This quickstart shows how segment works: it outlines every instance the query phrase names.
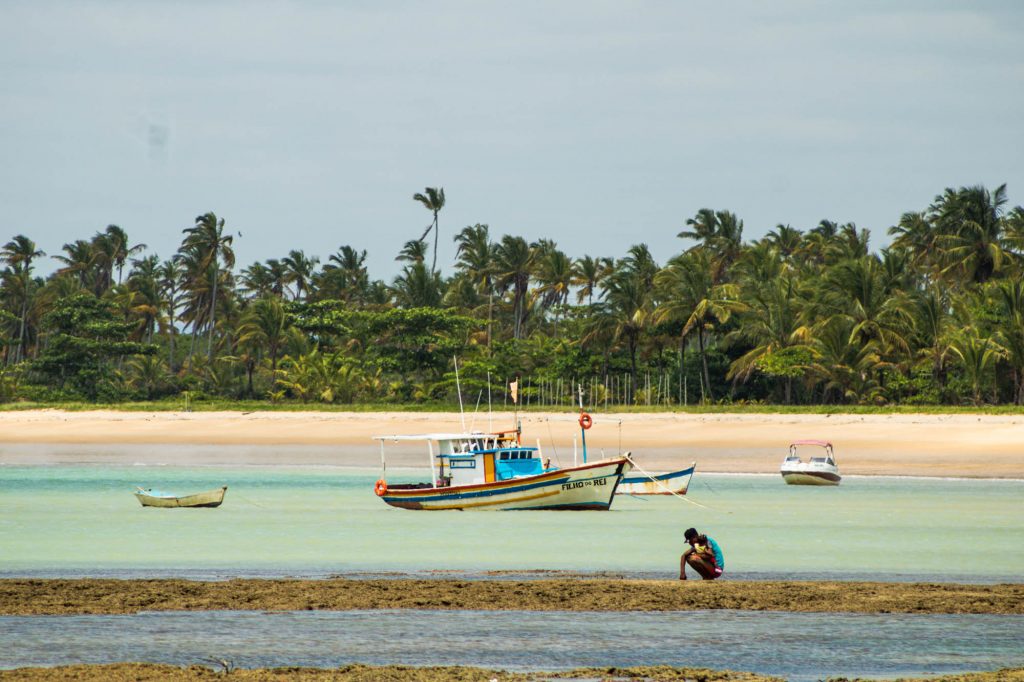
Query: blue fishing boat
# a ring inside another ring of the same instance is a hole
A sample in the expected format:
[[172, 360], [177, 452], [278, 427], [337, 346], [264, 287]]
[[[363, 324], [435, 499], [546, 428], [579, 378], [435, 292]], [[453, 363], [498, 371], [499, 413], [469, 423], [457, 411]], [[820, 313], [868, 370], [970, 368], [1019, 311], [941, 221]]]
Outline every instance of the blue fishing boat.
[[624, 476], [617, 491], [618, 494], [638, 495], [685, 495], [697, 463], [693, 462], [689, 467], [675, 471], [665, 472], [646, 472], [634, 471]]
[[[387, 504], [404, 509], [433, 510], [608, 510], [623, 476], [632, 466], [627, 455], [564, 468], [551, 467], [549, 462], [543, 462], [540, 449], [521, 445], [518, 430], [496, 433], [450, 433], [380, 436], [374, 438], [381, 442], [382, 476], [375, 484], [375, 493]], [[430, 476], [428, 482], [409, 484], [387, 483], [384, 443], [422, 441], [427, 445]]]

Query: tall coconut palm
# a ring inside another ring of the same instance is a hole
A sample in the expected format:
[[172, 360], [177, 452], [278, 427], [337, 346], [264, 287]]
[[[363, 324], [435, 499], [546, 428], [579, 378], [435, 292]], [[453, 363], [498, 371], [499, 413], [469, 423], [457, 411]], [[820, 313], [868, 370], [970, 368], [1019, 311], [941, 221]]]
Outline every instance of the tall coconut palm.
[[46, 255], [42, 250], [37, 249], [35, 242], [24, 235], [17, 235], [0, 249], [0, 260], [9, 266], [15, 279], [20, 283], [21, 305], [18, 346], [14, 361], [20, 361], [24, 356], [24, 343], [29, 302], [31, 291], [31, 282], [32, 260]]
[[650, 290], [643, 282], [641, 276], [620, 267], [616, 273], [604, 281], [604, 295], [598, 316], [599, 324], [613, 326], [613, 340], [626, 339], [630, 361], [631, 391], [627, 398], [628, 402], [632, 405], [633, 395], [638, 386], [638, 375], [636, 357], [640, 342], [640, 338], [649, 323], [651, 315], [651, 303]]
[[477, 293], [487, 296], [488, 304], [487, 347], [491, 345], [492, 333], [495, 261], [495, 244], [490, 241], [488, 224], [476, 224], [465, 228], [453, 239], [457, 245], [456, 258], [456, 268], [460, 275], [468, 280]]
[[281, 260], [287, 271], [287, 280], [295, 286], [295, 300], [301, 299], [304, 294], [308, 294], [310, 284], [319, 261], [317, 257], [307, 257], [302, 250], [291, 250], [288, 256]]
[[604, 257], [596, 258], [589, 256], [585, 256], [576, 261], [575, 268], [575, 274], [573, 283], [579, 287], [577, 291], [576, 298], [578, 304], [587, 299], [589, 305], [593, 305], [593, 297], [603, 279], [613, 271], [613, 262], [611, 258]]
[[123, 267], [130, 257], [146, 249], [146, 244], [138, 244], [130, 247], [127, 233], [121, 227], [112, 224], [107, 226], [105, 232], [99, 235], [109, 246], [110, 260], [112, 268], [116, 266], [118, 273], [117, 283], [121, 283]]
[[88, 240], [80, 239], [63, 245], [62, 249], [67, 255], [56, 255], [52, 257], [63, 263], [63, 267], [58, 268], [57, 273], [74, 275], [83, 288], [90, 287], [94, 260], [93, 246]]
[[179, 259], [172, 258], [163, 262], [157, 271], [159, 279], [160, 293], [163, 304], [167, 314], [168, 352], [168, 368], [171, 373], [175, 373], [175, 346], [177, 331], [175, 318], [180, 302], [181, 289], [184, 278], [184, 272]]
[[417, 193], [413, 195], [413, 199], [419, 202], [433, 214], [433, 221], [426, 229], [418, 241], [423, 241], [432, 229], [434, 233], [434, 242], [433, 259], [431, 271], [436, 271], [436, 264], [439, 232], [438, 217], [439, 213], [445, 204], [445, 193], [443, 188], [436, 188], [428, 187], [424, 190], [425, 194]]
[[204, 273], [212, 267], [212, 292], [209, 309], [208, 360], [212, 362], [213, 356], [213, 336], [214, 332], [221, 257], [227, 269], [234, 267], [233, 235], [224, 233], [225, 220], [216, 216], [212, 211], [196, 217], [194, 226], [182, 231], [186, 236], [182, 244], [183, 249], [192, 251], [197, 255], [200, 271]]
[[941, 249], [944, 264], [943, 273], [956, 272], [974, 283], [984, 283], [1001, 270], [1004, 262], [1010, 257], [1004, 249], [1003, 228], [1001, 217], [1003, 207], [1007, 201], [1006, 188], [1005, 183], [991, 193], [982, 186], [963, 187], [958, 190], [947, 188], [944, 194], [937, 197], [928, 212], [939, 234], [935, 241]]
[[713, 279], [714, 254], [706, 250], [692, 250], [672, 259], [655, 277], [655, 290], [658, 303], [654, 318], [659, 322], [674, 320], [682, 323], [680, 342], [682, 348], [690, 334], [696, 331], [702, 367], [702, 393], [707, 401], [714, 399], [707, 359], [706, 338], [715, 325], [727, 322], [733, 313], [744, 310], [746, 306], [739, 300], [739, 288], [732, 284], [716, 284]]
[[402, 273], [394, 280], [393, 287], [396, 300], [401, 307], [409, 308], [424, 307], [440, 307], [445, 292], [445, 288], [440, 276], [436, 271], [428, 272], [423, 262], [416, 262], [403, 268]]
[[366, 295], [369, 288], [369, 279], [366, 264], [367, 250], [358, 251], [349, 245], [342, 245], [336, 253], [331, 255], [324, 266], [318, 282], [320, 290], [318, 294], [319, 298], [334, 298], [350, 302], [354, 301], [365, 302]]
[[518, 339], [523, 337], [526, 313], [526, 298], [534, 266], [535, 252], [523, 238], [505, 235], [495, 249], [495, 286], [499, 292], [504, 293], [511, 289], [513, 296], [513, 337]]

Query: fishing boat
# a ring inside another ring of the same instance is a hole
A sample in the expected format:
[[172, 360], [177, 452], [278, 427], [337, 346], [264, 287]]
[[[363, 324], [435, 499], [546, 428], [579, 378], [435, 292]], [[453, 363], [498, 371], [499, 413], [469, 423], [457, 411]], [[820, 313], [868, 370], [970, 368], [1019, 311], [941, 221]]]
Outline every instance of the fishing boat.
[[[399, 508], [424, 510], [609, 510], [622, 476], [633, 467], [628, 455], [587, 462], [585, 446], [583, 464], [563, 468], [553, 467], [542, 459], [540, 448], [522, 446], [519, 428], [511, 431], [491, 433], [446, 433], [375, 436], [381, 444], [382, 477], [376, 482], [374, 491], [386, 504]], [[429, 482], [409, 484], [387, 483], [384, 442], [410, 442], [426, 442], [429, 461]], [[581, 428], [589, 428], [592, 419], [585, 414], [580, 418]]]
[[183, 496], [173, 493], [146, 488], [137, 487], [135, 495], [143, 507], [180, 508], [211, 508], [221, 506], [228, 486], [225, 485], [217, 489]]
[[[780, 468], [781, 475], [787, 484], [796, 485], [806, 485], [835, 486], [839, 485], [841, 478], [835, 459], [833, 446], [830, 442], [819, 440], [798, 440], [790, 444], [789, 451]], [[796, 450], [802, 446], [809, 446], [823, 448], [823, 454], [809, 457], [808, 461], [804, 461]]]
[[693, 462], [689, 467], [675, 471], [665, 472], [643, 472], [636, 470], [624, 475], [617, 490], [617, 494], [635, 495], [685, 495], [697, 463]]

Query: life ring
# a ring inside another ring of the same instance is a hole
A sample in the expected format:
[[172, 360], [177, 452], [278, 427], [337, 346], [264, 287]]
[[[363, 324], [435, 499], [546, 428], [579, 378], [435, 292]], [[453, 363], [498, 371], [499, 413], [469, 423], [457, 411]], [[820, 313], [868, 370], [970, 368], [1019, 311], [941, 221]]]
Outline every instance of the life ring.
[[382, 497], [386, 494], [387, 490], [387, 486], [386, 482], [383, 478], [377, 480], [374, 487], [374, 492], [378, 497]]
[[587, 430], [591, 428], [593, 421], [592, 417], [587, 413], [583, 412], [580, 416], [578, 421], [581, 428]]

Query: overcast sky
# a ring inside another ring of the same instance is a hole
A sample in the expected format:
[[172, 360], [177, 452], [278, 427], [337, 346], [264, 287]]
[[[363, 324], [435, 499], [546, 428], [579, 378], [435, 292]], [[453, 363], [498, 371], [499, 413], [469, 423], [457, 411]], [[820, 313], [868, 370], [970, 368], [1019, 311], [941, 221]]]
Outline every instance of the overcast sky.
[[431, 215], [410, 197], [428, 186], [445, 187], [439, 263], [450, 274], [456, 233], [467, 224], [488, 223], [495, 240], [505, 234], [554, 239], [569, 255], [620, 256], [634, 243], [647, 242], [660, 264], [688, 245], [677, 234], [701, 207], [737, 212], [751, 241], [783, 222], [806, 231], [825, 218], [870, 229], [875, 250], [887, 243], [886, 230], [906, 211], [923, 209], [946, 187], [1007, 184], [1011, 206], [1024, 202], [1024, 2], [645, 2], [557, 1], [308, 2], [0, 1], [0, 241], [25, 233], [51, 256], [64, 244], [115, 224], [163, 258], [171, 256], [197, 215], [213, 210], [234, 234], [238, 267], [300, 249], [324, 261], [344, 243], [369, 252], [370, 277], [390, 280], [400, 269], [393, 259], [405, 241], [420, 236]]

